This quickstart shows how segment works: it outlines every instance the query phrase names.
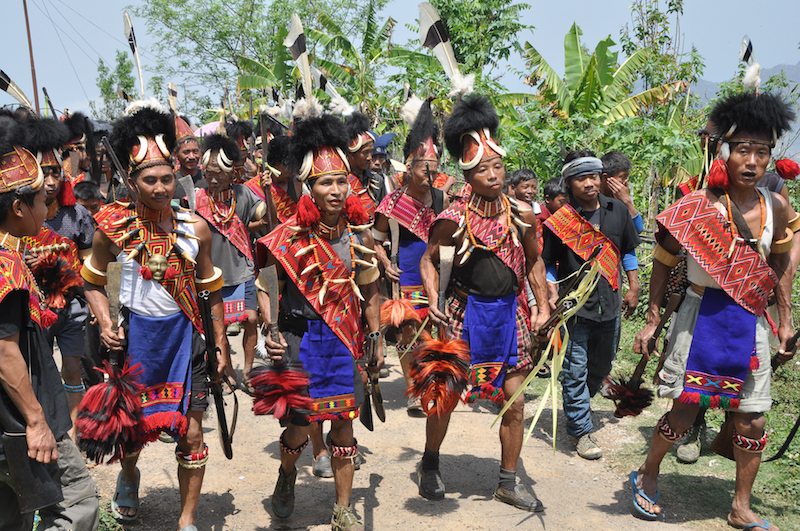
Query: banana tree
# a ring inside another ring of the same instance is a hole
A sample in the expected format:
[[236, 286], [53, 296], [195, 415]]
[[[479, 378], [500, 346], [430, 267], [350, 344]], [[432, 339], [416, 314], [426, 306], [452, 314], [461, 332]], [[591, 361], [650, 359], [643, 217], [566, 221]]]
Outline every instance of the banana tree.
[[[378, 26], [375, 2], [371, 0], [367, 6], [366, 25], [360, 49], [342, 32], [340, 25], [325, 13], [321, 13], [318, 20], [321, 26], [327, 33], [311, 28], [306, 28], [306, 33], [318, 48], [317, 53], [312, 62], [340, 87], [353, 103], [357, 103], [360, 110], [372, 116], [376, 116], [379, 108], [376, 104], [376, 99], [381, 92], [375, 81], [379, 76], [381, 68], [388, 59], [388, 51], [392, 48], [391, 39], [395, 21], [391, 18], [387, 19], [382, 26]], [[321, 51], [327, 56], [335, 59], [323, 58]]]
[[689, 86], [682, 81], [662, 85], [631, 95], [637, 72], [649, 57], [649, 49], [639, 48], [619, 66], [617, 62], [618, 52], [609, 50], [616, 45], [610, 36], [598, 43], [593, 53], [589, 55], [580, 40], [582, 32], [575, 22], [565, 37], [565, 75], [560, 77], [538, 51], [527, 41], [524, 46], [524, 55], [531, 70], [531, 82], [538, 82], [540, 94], [551, 104], [555, 113], [567, 117], [579, 112], [585, 115], [594, 117], [606, 124], [625, 118], [636, 116], [644, 108], [664, 103]]

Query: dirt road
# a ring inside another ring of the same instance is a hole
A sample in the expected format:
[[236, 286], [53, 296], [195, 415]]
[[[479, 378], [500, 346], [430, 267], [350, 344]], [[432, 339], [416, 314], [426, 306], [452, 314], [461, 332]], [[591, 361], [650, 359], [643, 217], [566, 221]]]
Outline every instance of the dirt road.
[[[470, 530], [474, 529], [579, 530], [647, 530], [688, 529], [679, 525], [638, 520], [630, 515], [630, 488], [625, 474], [610, 470], [604, 459], [592, 462], [581, 459], [569, 448], [566, 433], [559, 433], [557, 450], [554, 454], [547, 432], [552, 419], [546, 409], [532, 438], [523, 449], [518, 477], [535, 491], [547, 509], [541, 514], [526, 513], [492, 499], [499, 468], [499, 442], [496, 428], [489, 428], [495, 415], [482, 405], [457, 407], [441, 452], [441, 468], [447, 491], [445, 500], [432, 502], [418, 496], [415, 469], [424, 445], [424, 420], [406, 415], [402, 378], [397, 357], [389, 357], [390, 378], [380, 381], [387, 408], [387, 421], [369, 432], [357, 421], [356, 435], [365, 461], [354, 480], [353, 501], [368, 530]], [[252, 399], [237, 391], [240, 403], [239, 421], [235, 436], [233, 460], [226, 460], [220, 448], [212, 405], [203, 426], [210, 453], [197, 518], [198, 530], [328, 530], [334, 501], [333, 479], [318, 479], [311, 474], [311, 447], [299, 459], [295, 514], [285, 521], [273, 517], [269, 501], [277, 477], [280, 427], [273, 418], [257, 417], [251, 413]], [[174, 445], [155, 442], [143, 450], [139, 465], [142, 474], [140, 519], [125, 528], [144, 531], [175, 529], [179, 506]], [[118, 465], [93, 467], [92, 471], [105, 503], [113, 494]], [[613, 423], [604, 423], [597, 436], [609, 451], [620, 438], [622, 428]], [[534, 413], [534, 403], [526, 406], [527, 422]], [[241, 365], [241, 354], [234, 354], [234, 366]], [[235, 350], [241, 346], [239, 338], [231, 338]], [[610, 417], [610, 411], [598, 412], [599, 417]]]

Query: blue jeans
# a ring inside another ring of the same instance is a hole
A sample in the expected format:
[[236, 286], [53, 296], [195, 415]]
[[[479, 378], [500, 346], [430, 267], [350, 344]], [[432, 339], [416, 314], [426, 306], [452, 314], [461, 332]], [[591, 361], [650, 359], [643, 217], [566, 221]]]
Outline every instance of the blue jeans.
[[591, 420], [590, 399], [600, 388], [605, 377], [609, 374], [616, 355], [619, 316], [609, 321], [597, 322], [576, 316], [568, 322], [568, 327], [570, 336], [561, 375], [563, 406], [567, 421], [567, 430], [570, 435], [580, 437], [592, 431], [593, 425]]

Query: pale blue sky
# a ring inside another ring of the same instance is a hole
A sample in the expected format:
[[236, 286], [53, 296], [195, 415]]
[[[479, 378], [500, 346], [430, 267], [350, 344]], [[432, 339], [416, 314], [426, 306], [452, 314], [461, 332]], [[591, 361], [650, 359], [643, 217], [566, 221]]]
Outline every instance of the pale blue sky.
[[[107, 63], [114, 60], [115, 50], [129, 50], [122, 34], [122, 11], [132, 0], [27, 0], [32, 32], [38, 84], [47, 88], [57, 107], [89, 112], [88, 100], [98, 98], [96, 62], [99, 54]], [[747, 32], [753, 41], [757, 58], [764, 67], [800, 63], [798, 21], [800, 17], [800, 2], [778, 1], [768, 9], [754, 2], [741, 0], [716, 1], [686, 0], [680, 30], [684, 49], [689, 50], [694, 44], [707, 62], [703, 78], [717, 82], [730, 78], [736, 70], [741, 37]], [[529, 2], [532, 8], [523, 13], [523, 22], [536, 28], [518, 35], [519, 42], [530, 41], [558, 72], [563, 72], [563, 38], [573, 22], [577, 22], [584, 32], [583, 39], [590, 49], [609, 34], [617, 41], [622, 25], [631, 23], [630, 0], [576, 0], [548, 1], [534, 0]], [[22, 0], [3, 0], [4, 27], [0, 50], [0, 67], [16, 81], [33, 102], [33, 94], [22, 4]], [[391, 16], [399, 21], [394, 42], [403, 43], [417, 36], [406, 30], [404, 24], [414, 22], [418, 13], [416, 1], [392, 0], [381, 16]], [[142, 57], [145, 68], [154, 62], [154, 57], [146, 51], [154, 37], [146, 34], [144, 21], [133, 18], [139, 44], [146, 50]], [[530, 90], [509, 74], [501, 80], [514, 91]], [[0, 91], [0, 105], [14, 102], [10, 96]], [[513, 57], [511, 63], [517, 68], [522, 68], [520, 57]], [[63, 31], [56, 32], [45, 10]]]

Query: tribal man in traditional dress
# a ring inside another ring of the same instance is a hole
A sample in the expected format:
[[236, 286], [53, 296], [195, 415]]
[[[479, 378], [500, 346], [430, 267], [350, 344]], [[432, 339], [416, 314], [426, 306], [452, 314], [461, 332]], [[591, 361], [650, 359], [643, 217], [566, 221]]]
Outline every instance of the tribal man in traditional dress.
[[375, 136], [369, 129], [370, 124], [367, 116], [359, 112], [354, 112], [345, 119], [345, 125], [349, 139], [348, 150], [348, 157], [350, 168], [348, 178], [351, 188], [351, 193], [356, 196], [372, 220], [376, 208], [387, 194], [386, 184], [384, 180], [370, 170]]
[[250, 144], [254, 130], [252, 121], [247, 120], [234, 120], [225, 124], [225, 128], [228, 137], [234, 140], [239, 148], [241, 156], [237, 160], [235, 164], [233, 183], [241, 184], [257, 174], [258, 170], [249, 156]]
[[[542, 255], [548, 271], [549, 299], [554, 303], [563, 295], [566, 283], [559, 283], [579, 270], [597, 247], [602, 247], [597, 258], [601, 277], [582, 308], [567, 323], [569, 338], [562, 371], [562, 394], [568, 434], [574, 439], [578, 456], [588, 460], [602, 458], [602, 451], [592, 433], [594, 428], [591, 418], [590, 398], [595, 395], [610, 372], [617, 351], [619, 324], [622, 310], [628, 318], [638, 305], [638, 264], [635, 253], [639, 241], [633, 220], [622, 201], [601, 195], [600, 187], [603, 164], [590, 150], [576, 150], [567, 155], [561, 176], [570, 201], [544, 221]], [[620, 269], [625, 271], [629, 286], [627, 293], [621, 298]]]
[[[486, 97], [470, 96], [457, 102], [444, 127], [444, 140], [450, 155], [457, 159], [471, 188], [467, 196], [459, 199], [439, 215], [434, 223], [420, 266], [423, 285], [429, 301], [429, 314], [433, 322], [447, 324], [447, 340], [464, 339], [469, 345], [472, 368], [470, 399], [485, 398], [502, 403], [519, 388], [533, 364], [531, 357], [531, 333], [550, 317], [546, 301], [545, 272], [536, 241], [535, 218], [530, 207], [518, 203], [502, 193], [505, 177], [503, 161], [504, 151], [492, 140], [500, 120]], [[496, 499], [527, 511], [543, 511], [543, 505], [526, 487], [516, 482], [516, 470], [522, 447], [524, 396], [520, 395], [504, 414], [499, 432], [502, 451], [499, 484], [494, 494]], [[442, 499], [446, 492], [439, 468], [439, 453], [450, 419], [450, 412], [427, 416], [425, 450], [418, 471], [419, 493], [428, 499]], [[447, 301], [446, 316], [438, 310], [438, 265], [441, 246], [458, 246]], [[525, 278], [529, 281], [541, 310], [538, 323], [530, 326], [527, 300], [523, 287]]]
[[[94, 237], [92, 257], [85, 261], [81, 272], [86, 284], [87, 297], [100, 324], [102, 341], [109, 350], [125, 350], [131, 367], [140, 363], [144, 372], [138, 377], [143, 387], [140, 398], [144, 416], [144, 442], [155, 440], [164, 430], [178, 439], [176, 454], [181, 505], [178, 527], [183, 531], [196, 531], [194, 524], [209, 447], [203, 443], [202, 419], [208, 400], [206, 363], [217, 363], [220, 375], [232, 376], [229, 365], [229, 349], [223, 326], [222, 273], [211, 262], [212, 232], [202, 217], [171, 207], [175, 184], [171, 155], [175, 145], [174, 119], [156, 102], [134, 102], [115, 126], [111, 142], [117, 156], [128, 168], [128, 186], [138, 199], [137, 203], [116, 203], [108, 205], [97, 216], [98, 229]], [[137, 452], [124, 457], [111, 508], [116, 518], [128, 521], [138, 517], [140, 473], [136, 467]], [[197, 303], [197, 292], [209, 290], [216, 342], [220, 349], [216, 358], [206, 359], [201, 335], [202, 325]], [[124, 322], [121, 326], [111, 322], [105, 285], [107, 265], [115, 261], [123, 264], [119, 298]]]
[[[424, 102], [410, 130], [404, 146], [404, 154], [409, 174], [406, 184], [386, 197], [377, 208], [373, 232], [376, 242], [384, 243], [389, 237], [389, 220], [395, 220], [399, 226], [399, 250], [391, 250], [398, 256], [398, 270], [393, 266], [381, 244], [376, 246], [379, 260], [383, 263], [387, 278], [393, 282], [399, 282], [401, 299], [409, 301], [418, 313], [418, 319], [405, 320], [399, 324], [401, 335], [397, 348], [407, 388], [413, 384], [410, 374], [409, 365], [414, 347], [411, 343], [416, 335], [420, 323], [427, 315], [428, 306], [420, 272], [420, 260], [426, 249], [430, 229], [436, 217], [447, 206], [444, 194], [430, 184], [431, 175], [436, 175], [440, 156], [439, 132], [434, 120], [429, 102]], [[407, 407], [410, 414], [418, 415], [422, 413], [419, 399], [409, 397]]]
[[[299, 360], [310, 375], [309, 393], [314, 402], [308, 415], [295, 412], [286, 419], [288, 426], [281, 436], [279, 477], [271, 501], [275, 516], [286, 518], [292, 514], [297, 471], [294, 465], [308, 442], [311, 421], [331, 420], [330, 440], [336, 497], [332, 525], [334, 531], [364, 530], [349, 504], [358, 446], [353, 431], [353, 422], [364, 399], [364, 386], [355, 361], [363, 356], [365, 339], [377, 343], [377, 364], [368, 370], [377, 372], [383, 364], [377, 280], [379, 273], [366, 213], [355, 195], [348, 194], [347, 138], [340, 120], [330, 115], [305, 119], [297, 125], [293, 135], [291, 165], [301, 169], [298, 178], [309, 186], [311, 192], [300, 199], [297, 213], [259, 242], [268, 252], [263, 264], [277, 266], [279, 278], [284, 279], [282, 293], [269, 293], [260, 275], [258, 283], [260, 308], [265, 321], [277, 322], [280, 329], [280, 344], [265, 336], [265, 343], [274, 363]], [[270, 314], [269, 298], [280, 296], [280, 313], [277, 317]]]
[[[708, 188], [692, 192], [657, 216], [658, 226], [646, 326], [635, 336], [634, 351], [644, 353], [659, 320], [659, 306], [671, 268], [676, 265], [681, 248], [686, 253], [688, 277], [692, 284], [674, 320], [672, 338], [664, 354], [663, 368], [659, 372], [658, 396], [673, 398], [673, 408], [658, 421], [644, 465], [630, 474], [635, 514], [653, 520], [661, 513], [657, 485], [660, 463], [673, 444], [691, 428], [700, 407], [718, 407], [732, 412], [732, 451], [736, 464], [736, 478], [732, 507], [726, 521], [737, 528], [778, 530], [752, 512], [750, 495], [767, 441], [764, 412], [771, 408], [769, 334], [777, 332], [779, 361], [783, 364], [795, 354], [785, 348], [793, 333], [790, 312], [791, 277], [789, 251], [794, 237], [788, 223], [792, 210], [781, 195], [757, 187], [779, 137], [793, 124], [794, 114], [777, 94], [747, 92], [726, 97], [714, 106], [710, 115], [723, 146], [708, 176]], [[777, 329], [765, 310], [769, 294], [775, 292], [780, 320]]]
[[[58, 321], [45, 331], [51, 347], [56, 339], [62, 356], [62, 373], [73, 425], [69, 435], [75, 440], [75, 423], [78, 407], [85, 391], [81, 375], [81, 360], [85, 350], [85, 326], [88, 313], [86, 302], [82, 294], [77, 292], [78, 284], [82, 284], [77, 273], [80, 269], [82, 260], [90, 253], [94, 229], [92, 217], [85, 208], [75, 202], [71, 184], [63, 179], [61, 148], [68, 142], [70, 134], [67, 127], [54, 119], [31, 118], [23, 123], [27, 133], [23, 146], [35, 154], [45, 176], [44, 186], [48, 215], [38, 235], [25, 240], [31, 250], [26, 261], [40, 281], [45, 277], [53, 280], [41, 283], [50, 306], [58, 316]], [[72, 279], [72, 290], [60, 285], [67, 277]]]
[[241, 184], [232, 184], [235, 164], [242, 155], [234, 141], [218, 133], [203, 137], [202, 159], [208, 190], [195, 189], [197, 214], [204, 218], [211, 228], [212, 236], [212, 253], [214, 264], [222, 270], [224, 281], [222, 290], [225, 312], [225, 326], [241, 322], [244, 329], [243, 347], [244, 353], [244, 384], [247, 385], [247, 376], [253, 365], [258, 334], [257, 327], [257, 303], [255, 285], [255, 268], [250, 233], [267, 227], [266, 206], [249, 188]]
[[[175, 158], [178, 164], [175, 174], [176, 180], [179, 181], [183, 177], [191, 177], [195, 187], [202, 188], [207, 188], [207, 183], [204, 178], [203, 171], [200, 167], [200, 151], [199, 142], [186, 120], [176, 113], [174, 113], [177, 146], [175, 150]], [[188, 192], [180, 182], [176, 182], [175, 199], [179, 200], [186, 196]]]
[[294, 172], [288, 164], [288, 160], [291, 137], [282, 135], [276, 137], [269, 142], [266, 158], [269, 182], [265, 181], [265, 176], [259, 175], [247, 181], [245, 185], [263, 201], [267, 199], [264, 191], [268, 186], [275, 209], [270, 212], [275, 212], [278, 222], [282, 223], [297, 212], [297, 202], [302, 192], [301, 184], [294, 177]]
[[71, 425], [68, 405], [55, 362], [43, 331], [55, 321], [56, 317], [47, 307], [36, 281], [25, 263], [26, 244], [23, 237], [36, 237], [47, 210], [45, 203], [44, 176], [35, 155], [19, 145], [25, 135], [18, 123], [5, 113], [0, 118], [0, 271], [0, 399], [4, 404], [3, 408], [21, 421], [22, 426], [5, 425], [0, 420], [0, 430], [6, 434], [21, 433], [27, 443], [27, 456], [11, 456], [11, 450], [0, 445], [0, 530], [28, 531], [33, 528], [35, 511], [21, 512], [17, 493], [27, 486], [15, 483], [14, 466], [8, 463], [13, 459], [30, 459], [44, 464], [55, 485], [60, 489], [64, 501], [39, 509], [39, 529], [65, 529], [67, 521], [70, 529], [97, 530], [99, 523], [99, 507], [96, 495], [96, 488], [78, 448], [67, 433]]

